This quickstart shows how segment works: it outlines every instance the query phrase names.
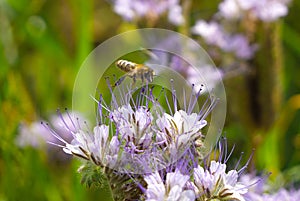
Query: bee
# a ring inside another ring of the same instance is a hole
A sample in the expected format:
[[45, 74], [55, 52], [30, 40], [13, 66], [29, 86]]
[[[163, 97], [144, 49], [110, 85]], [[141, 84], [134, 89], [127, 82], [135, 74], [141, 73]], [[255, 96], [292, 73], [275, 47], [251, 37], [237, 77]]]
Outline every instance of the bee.
[[155, 71], [149, 67], [145, 65], [141, 64], [138, 64], [130, 61], [124, 60], [119, 60], [115, 63], [118, 68], [127, 73], [127, 74], [121, 77], [115, 84], [115, 86], [120, 85], [125, 78], [127, 76], [133, 79], [133, 84], [135, 83], [137, 79], [139, 79], [143, 82], [142, 83], [146, 80], [148, 82], [153, 82], [153, 78], [155, 75]]

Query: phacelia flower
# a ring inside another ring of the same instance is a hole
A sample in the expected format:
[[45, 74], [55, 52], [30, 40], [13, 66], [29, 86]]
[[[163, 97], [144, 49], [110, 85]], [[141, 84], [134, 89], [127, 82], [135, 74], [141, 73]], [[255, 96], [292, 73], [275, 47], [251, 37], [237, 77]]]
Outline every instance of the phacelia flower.
[[233, 34], [227, 33], [224, 29], [221, 24], [217, 24], [219, 23], [213, 21], [208, 23], [203, 20], [199, 20], [196, 24], [192, 29], [192, 32], [197, 35], [200, 35], [208, 45], [212, 45], [217, 47], [226, 52], [230, 52], [234, 54], [237, 58], [244, 59], [248, 59], [252, 58], [252, 57], [255, 52], [257, 48], [256, 45], [250, 45], [250, 44], [246, 37], [241, 34]]
[[125, 20], [130, 21], [134, 21], [138, 20], [142, 18], [148, 19], [150, 21], [157, 21], [159, 17], [166, 13], [168, 13], [168, 19], [172, 24], [176, 25], [180, 25], [184, 23], [184, 19], [182, 13], [182, 9], [180, 5], [178, 0], [116, 0], [114, 3], [114, 11], [118, 14], [122, 16]]
[[32, 122], [32, 123], [28, 125], [24, 124], [24, 123], [20, 125], [19, 129], [19, 133], [16, 139], [16, 144], [20, 147], [30, 146], [36, 148], [41, 148], [46, 145], [46, 142], [49, 141], [53, 140], [54, 138], [48, 130], [42, 125], [41, 125], [40, 121], [38, 122]]
[[[47, 142], [51, 142], [55, 143], [58, 142], [51, 131], [45, 127], [41, 121], [36, 121], [29, 124], [22, 123], [19, 128], [19, 134], [16, 139], [16, 144], [21, 147], [27, 146], [31, 146], [35, 148], [42, 148], [48, 145]], [[50, 124], [54, 126], [54, 128], [59, 135], [67, 139], [71, 139], [68, 130], [77, 131], [79, 122], [84, 123], [80, 121], [83, 119], [82, 115], [77, 112], [71, 112], [73, 113], [66, 112], [62, 114], [59, 111], [59, 115], [54, 115], [50, 117]], [[52, 146], [47, 146], [50, 148], [55, 148]]]
[[211, 161], [209, 168], [205, 169], [200, 166], [194, 169], [194, 182], [196, 189], [197, 195], [199, 196], [199, 200], [203, 200], [203, 201], [215, 199], [220, 200], [236, 200], [243, 201], [245, 200], [243, 196], [241, 196], [247, 192], [246, 186], [238, 182], [238, 178], [239, 176], [237, 170], [231, 170], [226, 173], [226, 164], [214, 161]]
[[165, 182], [157, 171], [149, 175], [146, 175], [144, 178], [147, 184], [147, 188], [145, 192], [146, 200], [147, 201], [194, 201], [195, 199], [195, 194], [193, 190], [187, 189], [186, 190], [186, 185], [191, 176], [187, 175], [184, 175], [177, 171], [169, 173], [166, 174], [166, 177]]
[[249, 16], [260, 20], [266, 22], [271, 22], [276, 20], [279, 18], [287, 15], [288, 11], [287, 4], [291, 1], [289, 0], [263, 0], [259, 1], [255, 0], [225, 0], [219, 4], [219, 14], [223, 17], [228, 20], [236, 20], [248, 15]]
[[280, 189], [276, 192], [272, 194], [263, 194], [259, 200], [257, 201], [278, 201], [276, 200], [285, 201], [298, 201], [300, 198], [300, 190], [291, 190], [289, 191], [283, 188], [281, 189]]
[[268, 177], [268, 175], [261, 177], [259, 177], [254, 174], [244, 174], [240, 176], [239, 180], [242, 184], [247, 185], [249, 186], [248, 191], [244, 196], [245, 200], [248, 201], [256, 200], [258, 201], [262, 200], [262, 196], [264, 193], [265, 192], [269, 190], [269, 186], [266, 184], [266, 180]]
[[[65, 154], [61, 149], [50, 144], [57, 144], [60, 142], [54, 134], [52, 130], [47, 127], [45, 121], [36, 121], [28, 124], [22, 123], [19, 128], [19, 133], [16, 139], [16, 145], [20, 147], [31, 147], [35, 149], [38, 149], [46, 153], [48, 159], [52, 164], [53, 160], [59, 163], [70, 162], [70, 157]], [[72, 136], [70, 135], [70, 131], [76, 132], [79, 128], [79, 124], [83, 124], [83, 117], [80, 113], [76, 112], [71, 112], [71, 114], [67, 110], [64, 114], [59, 112], [59, 115], [54, 115], [50, 117], [50, 123], [54, 128], [56, 133], [63, 138], [67, 140], [71, 140]]]
[[[195, 141], [203, 138], [201, 130], [207, 123], [205, 119], [208, 114], [216, 102], [215, 100], [211, 100], [211, 104], [207, 105], [198, 113], [193, 113], [193, 110], [200, 95], [201, 89], [196, 93], [193, 92], [189, 100], [185, 100], [185, 108], [178, 109], [177, 102], [176, 91], [172, 89], [172, 97], [170, 102], [166, 94], [164, 98], [170, 111], [166, 113], [158, 101], [159, 97], [154, 97], [153, 89], [146, 86], [141, 89], [136, 97], [133, 96], [135, 89], [120, 89], [123, 85], [117, 90], [121, 97], [118, 101], [109, 83], [108, 83], [112, 96], [112, 101], [108, 106], [101, 95], [98, 101], [99, 125], [94, 127], [93, 131], [81, 129], [75, 131], [69, 130], [70, 135], [74, 138], [70, 142], [55, 134], [53, 135], [62, 142], [59, 146], [62, 146], [65, 152], [92, 162], [98, 166], [116, 169], [121, 172], [152, 172], [164, 168], [181, 157], [190, 147]], [[160, 94], [165, 94], [162, 88]]]

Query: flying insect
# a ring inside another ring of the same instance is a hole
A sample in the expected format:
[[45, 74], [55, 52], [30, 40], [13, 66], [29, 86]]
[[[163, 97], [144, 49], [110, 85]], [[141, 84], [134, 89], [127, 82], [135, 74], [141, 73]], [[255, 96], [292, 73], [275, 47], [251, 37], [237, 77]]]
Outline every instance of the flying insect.
[[116, 81], [115, 86], [117, 86], [121, 84], [125, 78], [125, 77], [129, 77], [133, 80], [133, 84], [135, 84], [137, 79], [140, 79], [143, 84], [145, 80], [148, 82], [153, 82], [153, 78], [155, 75], [155, 71], [149, 67], [143, 64], [139, 64], [126, 60], [119, 60], [115, 63], [118, 68], [127, 73], [118, 80]]

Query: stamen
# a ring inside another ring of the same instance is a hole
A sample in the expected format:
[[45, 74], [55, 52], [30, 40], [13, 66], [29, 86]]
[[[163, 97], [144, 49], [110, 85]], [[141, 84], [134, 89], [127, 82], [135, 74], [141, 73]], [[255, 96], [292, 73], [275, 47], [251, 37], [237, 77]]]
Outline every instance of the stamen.
[[227, 162], [231, 156], [235, 148], [235, 144], [234, 144], [228, 156], [227, 157], [226, 159], [225, 157], [224, 163], [228, 163]]
[[76, 119], [77, 125], [79, 130], [81, 130], [81, 125], [79, 121], [79, 120], [78, 116]]
[[[120, 89], [120, 86], [122, 85], [118, 85], [117, 89], [120, 94], [121, 100], [120, 106], [121, 105], [125, 105], [125, 100], [124, 99], [125, 95], [124, 93], [123, 95], [124, 91]], [[113, 74], [113, 76], [115, 83], [117, 83], [117, 79], [115, 74]]]
[[241, 173], [242, 175], [242, 173], [248, 166], [253, 157], [255, 149], [253, 149], [251, 154], [245, 165], [238, 171], [239, 176]]
[[104, 78], [106, 79], [107, 85], [110, 91], [112, 98], [112, 103], [114, 104], [114, 108], [118, 108], [118, 104], [117, 103], [116, 98], [112, 90], [111, 83], [110, 85], [109, 77]]
[[168, 99], [167, 95], [164, 89], [164, 94], [165, 98], [169, 111], [172, 116], [173, 116], [173, 113], [170, 105]]
[[72, 118], [71, 117], [70, 113], [69, 113], [67, 108], [65, 108], [65, 111], [69, 118], [73, 126], [75, 131], [77, 130], [77, 129]]
[[191, 112], [191, 107], [190, 109], [191, 105], [191, 102], [193, 97], [193, 93], [195, 85], [193, 83], [192, 85], [191, 94], [190, 95], [188, 107], [187, 114], [190, 114]]
[[102, 105], [103, 97], [101, 93], [99, 98], [98, 105], [98, 109], [100, 120], [99, 124], [102, 124], [103, 123], [103, 119], [102, 114], [103, 116], [102, 109]]
[[194, 95], [194, 100], [193, 98], [192, 104], [190, 108], [191, 109], [190, 113], [191, 113], [195, 106], [197, 102], [201, 92], [203, 90], [202, 86], [203, 87], [202, 83], [201, 86], [196, 95]]
[[240, 163], [242, 158], [243, 158], [244, 152], [241, 152], [241, 154], [237, 163], [236, 164], [235, 168], [233, 169], [237, 169]]
[[201, 109], [198, 114], [197, 118], [198, 120], [202, 119], [204, 118], [202, 118], [206, 111], [209, 106], [209, 100], [212, 100], [209, 98], [207, 98], [201, 108]]
[[134, 91], [130, 89], [128, 85], [127, 87], [128, 93], [127, 92], [129, 99], [128, 103], [130, 103], [128, 104], [132, 103], [135, 110], [137, 110], [138, 109], [136, 104], [132, 96], [133, 92]]
[[186, 95], [185, 88], [183, 88], [183, 95], [184, 107], [184, 111], [187, 111], [186, 104]]
[[177, 110], [177, 105], [176, 90], [174, 88], [174, 80], [172, 79], [170, 80], [172, 92], [173, 105], [174, 107], [174, 112], [178, 111]]
[[60, 118], [68, 131], [71, 132], [73, 131], [69, 128], [69, 127], [67, 123], [65, 121], [63, 117], [61, 111], [60, 113], [60, 109], [57, 109], [57, 113]]
[[204, 119], [209, 115], [217, 104], [219, 99], [213, 98], [213, 99], [207, 110], [205, 112], [201, 118]]
[[48, 123], [44, 124], [46, 123], [42, 122], [41, 123], [46, 129], [50, 131], [55, 138], [62, 142], [66, 144], [68, 144], [68, 142], [67, 142], [62, 138], [50, 127]]

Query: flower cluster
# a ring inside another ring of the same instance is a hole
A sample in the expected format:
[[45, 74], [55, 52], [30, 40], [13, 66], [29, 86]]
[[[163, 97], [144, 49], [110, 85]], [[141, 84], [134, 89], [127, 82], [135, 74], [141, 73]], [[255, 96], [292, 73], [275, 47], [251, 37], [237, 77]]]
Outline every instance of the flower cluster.
[[259, 41], [255, 33], [263, 23], [268, 24], [274, 22], [288, 13], [288, 5], [291, 0], [264, 0], [260, 1], [252, 0], [248, 1], [242, 0], [223, 0], [218, 7], [218, 12], [214, 14], [210, 20], [206, 21], [202, 19], [197, 20], [195, 24], [191, 29], [191, 32], [197, 36], [200, 36], [200, 40], [203, 41], [213, 59], [217, 62], [217, 66], [221, 67], [224, 69], [233, 69], [245, 71], [245, 67], [252, 65], [249, 61], [255, 58], [255, 55], [259, 48], [263, 46], [256, 41]]
[[223, 17], [229, 20], [234, 20], [249, 16], [253, 18], [260, 19], [261, 21], [270, 22], [274, 21], [283, 16], [287, 15], [288, 11], [287, 4], [291, 1], [289, 0], [264, 0], [258, 1], [252, 0], [248, 1], [240, 0], [224, 0], [223, 2], [219, 4], [219, 14]]
[[[228, 154], [226, 137], [221, 138], [216, 151], [204, 156], [201, 152], [203, 145], [204, 134], [202, 132], [208, 122], [204, 120], [217, 102], [211, 98], [209, 104], [203, 106], [199, 113], [192, 112], [201, 92], [201, 88], [198, 93], [193, 92], [188, 100], [184, 100], [187, 104], [182, 108], [178, 105], [176, 92], [171, 86], [171, 101], [165, 93], [165, 89], [161, 89], [158, 96], [154, 96], [154, 88], [147, 85], [138, 90], [129, 88], [125, 89], [124, 85], [120, 85], [114, 91], [108, 82], [109, 89], [112, 95], [110, 104], [107, 104], [101, 95], [98, 101], [98, 115], [97, 119], [98, 125], [92, 130], [79, 126], [68, 116], [60, 116], [63, 127], [72, 138], [71, 140], [61, 136], [48, 126], [48, 129], [59, 142], [51, 143], [62, 147], [64, 152], [88, 161], [79, 169], [83, 176], [83, 181], [89, 186], [95, 183], [101, 183], [103, 173], [107, 179], [112, 189], [114, 200], [182, 201], [235, 200], [243, 201], [262, 200], [297, 200], [300, 195], [298, 191], [289, 191], [282, 189], [272, 194], [266, 192], [270, 189], [263, 183], [264, 179], [243, 174], [250, 162], [251, 156], [246, 164], [239, 169], [241, 158], [233, 169], [228, 169], [227, 163], [234, 149]], [[162, 101], [166, 103], [166, 107], [170, 109], [167, 113], [163, 108]], [[102, 173], [98, 172], [100, 167]], [[92, 174], [100, 174], [97, 176]]]
[[[65, 152], [82, 158], [91, 161], [96, 165], [113, 169], [117, 169], [122, 172], [151, 172], [165, 167], [177, 160], [188, 151], [190, 146], [197, 140], [203, 137], [201, 130], [207, 123], [204, 119], [215, 104], [213, 100], [210, 105], [205, 105], [203, 109], [198, 113], [192, 113], [202, 89], [197, 92], [192, 94], [189, 101], [185, 100], [186, 104], [184, 109], [178, 109], [175, 90], [173, 89], [172, 103], [169, 101], [167, 96], [164, 97], [170, 111], [169, 113], [164, 112], [158, 101], [158, 97], [154, 97], [153, 93], [153, 89], [146, 86], [140, 90], [135, 101], [133, 95], [135, 90], [131, 89], [125, 90], [118, 90], [121, 94], [120, 104], [117, 100], [116, 96], [110, 87], [112, 95], [112, 101], [109, 108], [101, 95], [98, 103], [99, 121], [97, 126], [92, 131], [80, 129], [76, 131], [69, 130], [71, 136], [73, 136], [73, 140], [69, 142], [54, 133], [54, 136], [63, 143], [63, 147]], [[165, 94], [165, 89], [161, 89], [161, 93]]]
[[[88, 161], [89, 165], [102, 168], [110, 183], [115, 200], [131, 199], [169, 201], [184, 200], [209, 200], [213, 199], [226, 200], [245, 200], [243, 196], [247, 191], [249, 185], [244, 185], [239, 182], [240, 171], [234, 170], [226, 171], [226, 163], [228, 158], [224, 157], [226, 153], [223, 143], [219, 144], [221, 155], [217, 160], [208, 161], [208, 157], [203, 157], [201, 150], [204, 136], [201, 131], [208, 124], [205, 119], [216, 103], [215, 99], [209, 99], [210, 103], [203, 106], [198, 113], [192, 112], [201, 93], [201, 89], [196, 94], [193, 90], [189, 100], [184, 100], [186, 104], [182, 109], [177, 103], [177, 96], [171, 82], [171, 101], [162, 88], [158, 96], [154, 96], [154, 89], [147, 85], [139, 90], [126, 88], [121, 84], [115, 91], [107, 83], [113, 97], [109, 106], [101, 95], [98, 101], [98, 125], [92, 131], [83, 129], [73, 131], [68, 129], [73, 139], [68, 141], [55, 134], [53, 135], [62, 142], [61, 146], [65, 152]], [[163, 100], [170, 111], [166, 112], [158, 100]], [[115, 94], [120, 93], [121, 97]]]
[[243, 201], [245, 200], [244, 196], [247, 192], [248, 186], [238, 182], [239, 175], [236, 170], [231, 170], [226, 173], [226, 164], [222, 163], [218, 161], [212, 160], [209, 166], [204, 168], [199, 165], [193, 168], [191, 172], [192, 175], [188, 174], [183, 174], [177, 169], [173, 172], [166, 173], [166, 175], [162, 177], [158, 172], [155, 172], [150, 175], [145, 176], [145, 180], [147, 184], [147, 189], [145, 193], [147, 200], [157, 200], [161, 201], [164, 200], [177, 201], [184, 200], [193, 201], [196, 199], [201, 201], [214, 200], [238, 200]]
[[214, 21], [208, 23], [203, 20], [199, 20], [196, 24], [192, 29], [193, 33], [201, 36], [205, 41], [208, 45], [213, 45], [219, 48], [225, 52], [229, 52], [233, 53], [236, 57], [242, 59], [247, 59], [245, 60], [252, 58], [253, 55], [256, 49], [257, 49], [255, 45], [250, 45], [248, 40], [244, 35], [240, 34], [233, 34], [227, 33], [221, 25]]
[[125, 20], [130, 21], [137, 21], [144, 18], [150, 21], [157, 21], [159, 17], [166, 13], [168, 13], [168, 21], [175, 25], [179, 25], [184, 23], [184, 19], [182, 15], [182, 9], [180, 5], [178, 0], [116, 0], [114, 3], [114, 11], [118, 14], [122, 16]]

